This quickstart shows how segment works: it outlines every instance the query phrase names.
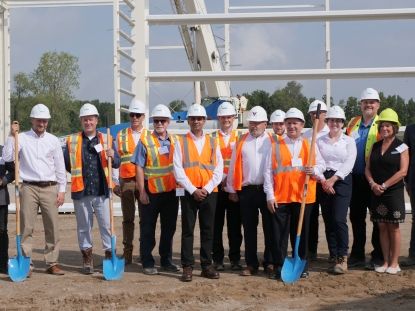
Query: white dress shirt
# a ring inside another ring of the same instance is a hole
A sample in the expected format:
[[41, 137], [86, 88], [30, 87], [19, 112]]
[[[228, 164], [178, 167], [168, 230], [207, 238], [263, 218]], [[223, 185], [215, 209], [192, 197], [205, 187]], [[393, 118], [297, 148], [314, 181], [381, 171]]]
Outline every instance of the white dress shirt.
[[[269, 152], [266, 157], [265, 161], [264, 178], [264, 192], [266, 193], [267, 201], [271, 200], [275, 200], [274, 191], [274, 184], [272, 162], [272, 152]], [[291, 159], [298, 159], [302, 148], [303, 143], [303, 139], [308, 139], [302, 135], [296, 139], [292, 139], [285, 135], [283, 138], [291, 155]], [[316, 164], [322, 162], [320, 153], [317, 147], [316, 150]], [[317, 174], [317, 172], [315, 166], [315, 170]]]
[[[174, 170], [173, 170], [176, 181], [184, 187], [186, 191], [192, 194], [197, 188], [192, 184], [190, 180], [187, 176], [183, 167], [183, 163], [182, 150], [181, 145], [179, 139], [175, 144], [175, 148], [174, 152], [173, 157]], [[216, 166], [213, 172], [212, 178], [208, 182], [203, 188], [210, 193], [219, 185], [222, 179], [223, 169], [223, 159], [221, 154], [219, 144], [216, 149]], [[197, 150], [200, 156], [202, 152], [205, 143], [205, 133], [201, 137], [197, 137], [191, 132], [189, 132], [191, 138], [195, 144]]]
[[[32, 129], [30, 131], [21, 133], [19, 135], [19, 158], [20, 164], [19, 171], [21, 181], [57, 181], [59, 188], [59, 192], [65, 192], [66, 188], [66, 173], [62, 148], [59, 139], [55, 136], [46, 132], [39, 137]], [[15, 140], [13, 136], [7, 137], [3, 151], [3, 157], [5, 161], [14, 161], [14, 150]]]
[[317, 140], [317, 146], [319, 151], [321, 155], [321, 161], [317, 163], [317, 174], [320, 178], [325, 179], [323, 175], [324, 171], [328, 170], [332, 170], [336, 171], [335, 175], [337, 175], [340, 179], [344, 179], [347, 175], [351, 173], [355, 162], [357, 153], [356, 146], [355, 142], [353, 138], [342, 133], [338, 140], [334, 141], [330, 138], [329, 134], [322, 136]]
[[[271, 143], [271, 139], [268, 133], [264, 132], [262, 135], [256, 138], [249, 133], [243, 144], [241, 152], [242, 152], [242, 186], [255, 185], [260, 185], [264, 184], [264, 179], [265, 159], [267, 154], [270, 153]], [[234, 175], [236, 156], [236, 147], [233, 149], [227, 181], [227, 191], [231, 193], [235, 193], [234, 184]]]
[[[142, 129], [139, 131], [132, 130], [132, 134], [134, 142], [134, 144], [136, 147], [141, 137], [142, 131], [143, 133], [144, 128], [140, 128]], [[115, 169], [112, 169], [112, 180], [117, 184], [119, 184], [119, 168]], [[118, 140], [115, 141], [116, 150], [118, 150]], [[134, 154], [134, 149], [133, 152]]]

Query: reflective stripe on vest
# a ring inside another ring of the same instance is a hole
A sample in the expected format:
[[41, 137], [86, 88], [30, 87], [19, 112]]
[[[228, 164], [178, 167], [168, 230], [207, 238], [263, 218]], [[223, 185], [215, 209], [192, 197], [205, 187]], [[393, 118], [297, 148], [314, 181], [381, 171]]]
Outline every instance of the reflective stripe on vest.
[[170, 145], [170, 150], [168, 154], [159, 154], [160, 143], [158, 137], [153, 133], [147, 130], [146, 135], [142, 135], [141, 141], [146, 148], [147, 152], [146, 163], [144, 170], [145, 177], [148, 182], [149, 191], [152, 193], [158, 193], [171, 191], [176, 188], [176, 182], [173, 173], [173, 163], [174, 145], [177, 139], [175, 135], [169, 135]]
[[[69, 152], [69, 156], [71, 167], [71, 192], [78, 192], [84, 190], [84, 185], [82, 171], [82, 132], [70, 135], [67, 139], [67, 147]], [[103, 149], [100, 153], [101, 164], [108, 183], [108, 166], [105, 151], [107, 148], [106, 139], [106, 135], [99, 132], [97, 132], [98, 137], [99, 141], [103, 147]]]
[[[371, 150], [374, 143], [380, 140], [380, 137], [376, 123], [377, 119], [378, 119], [378, 115], [376, 115], [370, 127], [365, 147], [365, 161], [367, 162]], [[346, 129], [346, 133], [348, 136], [352, 136], [352, 132], [357, 131], [358, 131], [361, 124], [361, 116], [357, 116], [352, 119], [349, 123]]]
[[219, 145], [223, 160], [223, 167], [224, 165], [223, 173], [228, 174], [233, 149], [233, 145], [234, 145], [241, 135], [241, 133], [237, 130], [232, 130], [229, 140], [227, 145], [225, 145], [224, 136], [220, 131], [221, 130], [219, 130], [212, 133], [211, 136], [217, 139]]
[[[120, 130], [117, 136], [117, 140], [118, 152], [120, 156], [121, 162], [119, 170], [121, 178], [130, 178], [136, 176], [136, 170], [135, 166], [131, 161], [132, 156], [136, 147], [132, 133], [131, 127]], [[147, 130], [143, 129], [141, 135], [141, 137], [146, 134]]]
[[[245, 141], [249, 134], [249, 132], [240, 137], [236, 144], [236, 153], [234, 169], [234, 180], [233, 178], [234, 184], [234, 189], [238, 191], [242, 189], [243, 176], [242, 157], [242, 148]], [[264, 133], [270, 138], [272, 145], [273, 139], [272, 135], [268, 132]]]
[[[212, 179], [214, 170], [216, 166], [216, 156], [217, 140], [209, 135], [205, 135], [205, 142], [200, 156], [192, 138], [189, 133], [180, 140], [182, 152], [182, 161], [183, 167], [188, 178], [195, 187], [203, 187]], [[213, 189], [216, 193], [217, 188]]]
[[[305, 169], [310, 150], [310, 146], [307, 139], [303, 139], [299, 156], [302, 160], [303, 166], [292, 167], [292, 156], [284, 140], [285, 139], [274, 139], [272, 146], [272, 169], [274, 185], [274, 195], [277, 203], [301, 203], [302, 199], [304, 185], [306, 176]], [[316, 181], [310, 178], [308, 185], [308, 189], [306, 199], [306, 203], [313, 203], [316, 199]], [[315, 159], [312, 162], [314, 166]]]

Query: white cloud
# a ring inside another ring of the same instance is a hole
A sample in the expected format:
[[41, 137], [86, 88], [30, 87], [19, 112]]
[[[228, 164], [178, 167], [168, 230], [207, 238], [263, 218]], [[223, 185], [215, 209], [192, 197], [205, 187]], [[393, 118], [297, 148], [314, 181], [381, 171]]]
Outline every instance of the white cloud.
[[268, 68], [269, 63], [273, 63], [273, 66], [286, 63], [287, 58], [285, 52], [278, 46], [279, 42], [286, 41], [287, 35], [278, 30], [278, 26], [272, 25], [265, 27], [262, 25], [252, 25], [254, 26], [244, 25], [243, 27], [239, 26], [232, 28], [231, 34], [232, 38], [231, 47], [231, 61], [233, 65], [241, 65], [242, 68], [247, 69], [258, 69], [262, 67]]

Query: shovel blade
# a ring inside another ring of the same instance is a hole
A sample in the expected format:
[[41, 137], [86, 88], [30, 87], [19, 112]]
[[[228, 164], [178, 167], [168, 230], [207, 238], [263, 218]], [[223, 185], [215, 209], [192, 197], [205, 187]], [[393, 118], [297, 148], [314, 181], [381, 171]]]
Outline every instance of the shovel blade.
[[30, 257], [27, 257], [22, 255], [21, 246], [21, 236], [17, 234], [16, 238], [16, 242], [17, 256], [8, 260], [8, 272], [9, 276], [13, 282], [17, 282], [24, 281], [27, 277], [29, 273], [30, 269], [30, 261], [31, 263]]
[[124, 258], [120, 258], [116, 256], [114, 256], [110, 259], [104, 259], [103, 264], [103, 275], [106, 280], [119, 280], [122, 278], [124, 271], [125, 262]]
[[124, 271], [125, 264], [125, 260], [126, 259], [117, 257], [115, 249], [116, 245], [116, 236], [113, 235], [111, 238], [111, 259], [104, 259], [103, 262], [103, 275], [106, 280], [118, 280], [122, 278]]
[[14, 282], [19, 282], [24, 281], [27, 277], [29, 273], [30, 269], [30, 257], [18, 256], [17, 257], [11, 258], [9, 259], [8, 264], [8, 272], [10, 279]]
[[306, 259], [302, 260], [299, 256], [296, 256], [292, 258], [286, 257], [288, 258], [285, 258], [281, 272], [281, 277], [284, 283], [289, 283], [287, 284], [293, 283], [300, 279], [302, 273], [306, 264]]

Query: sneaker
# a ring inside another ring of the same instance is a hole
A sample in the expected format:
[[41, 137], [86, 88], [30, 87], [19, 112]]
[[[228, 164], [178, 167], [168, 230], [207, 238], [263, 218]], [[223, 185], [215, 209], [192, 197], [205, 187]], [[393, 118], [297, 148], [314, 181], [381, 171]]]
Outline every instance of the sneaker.
[[385, 273], [387, 271], [388, 267], [386, 266], [381, 266], [375, 265], [374, 268], [375, 272], [380, 273]]
[[348, 270], [347, 260], [347, 256], [339, 256], [338, 258], [337, 256], [336, 264], [333, 269], [333, 273], [336, 274], [343, 274], [347, 272]]
[[148, 268], [143, 268], [143, 273], [147, 275], [155, 275], [159, 274], [157, 269], [154, 267], [146, 267]]
[[242, 265], [238, 262], [231, 262], [231, 270], [234, 271], [242, 271], [243, 269]]
[[403, 267], [414, 266], [415, 266], [415, 256], [409, 256], [401, 262], [401, 264]]
[[365, 260], [363, 257], [362, 259], [354, 257], [349, 257], [348, 260], [348, 266], [351, 267], [364, 267], [366, 263], [365, 264]]
[[161, 266], [161, 270], [167, 272], [177, 272], [181, 270], [177, 267], [179, 266], [177, 266], [171, 263], [170, 264]]
[[389, 274], [395, 275], [399, 273], [400, 271], [401, 273], [401, 270], [398, 264], [395, 268], [393, 267], [388, 267], [385, 272]]
[[216, 262], [215, 264], [214, 262], [214, 267], [216, 271], [224, 271], [225, 269], [225, 268], [224, 264], [220, 262]]

